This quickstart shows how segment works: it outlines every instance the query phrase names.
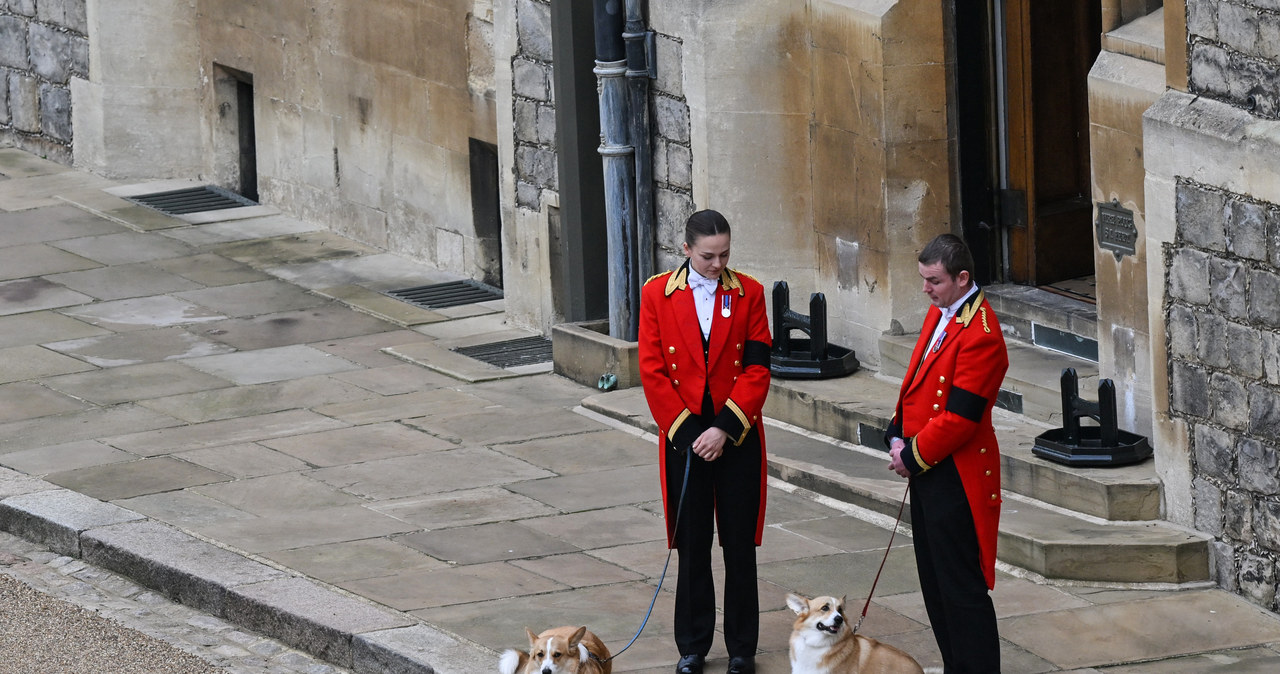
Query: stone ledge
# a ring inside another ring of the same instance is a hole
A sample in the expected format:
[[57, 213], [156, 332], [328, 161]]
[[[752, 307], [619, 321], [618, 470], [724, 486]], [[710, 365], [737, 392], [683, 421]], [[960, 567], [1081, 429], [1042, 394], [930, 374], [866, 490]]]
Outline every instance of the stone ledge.
[[614, 374], [617, 378], [616, 389], [623, 389], [641, 386], [638, 359], [638, 343], [610, 337], [607, 333], [607, 326], [599, 322], [556, 324], [552, 329], [554, 372], [586, 386], [596, 387], [601, 376], [607, 373]]
[[61, 554], [76, 557], [81, 557], [81, 532], [99, 527], [144, 519], [132, 511], [71, 491], [57, 488], [10, 497], [0, 502], [0, 529], [40, 543]]

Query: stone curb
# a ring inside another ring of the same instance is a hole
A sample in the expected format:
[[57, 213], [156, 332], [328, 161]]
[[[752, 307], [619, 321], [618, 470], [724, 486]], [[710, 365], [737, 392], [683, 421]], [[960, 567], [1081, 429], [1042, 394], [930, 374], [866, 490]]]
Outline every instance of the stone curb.
[[484, 671], [492, 668], [497, 656], [413, 619], [225, 549], [127, 509], [5, 469], [0, 469], [0, 529], [120, 574], [180, 602], [234, 624], [265, 635], [357, 673], [438, 674]]

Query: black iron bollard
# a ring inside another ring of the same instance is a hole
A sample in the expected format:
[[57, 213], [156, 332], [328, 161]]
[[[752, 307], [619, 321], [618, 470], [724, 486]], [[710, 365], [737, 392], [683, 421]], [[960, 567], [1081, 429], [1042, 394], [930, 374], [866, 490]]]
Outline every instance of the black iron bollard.
[[[785, 281], [779, 281], [774, 284], [772, 297], [774, 314], [773, 346], [770, 370], [778, 378], [799, 378], [816, 379], [833, 378], [851, 374], [859, 369], [860, 364], [852, 350], [829, 343], [827, 335], [827, 316], [825, 296], [821, 293], [812, 293], [810, 300], [810, 314], [806, 316], [789, 309], [789, 288]], [[808, 335], [807, 339], [796, 339], [791, 336], [792, 330], [799, 330]]]
[[[1034, 455], [1055, 462], [1078, 467], [1096, 467], [1117, 466], [1140, 462], [1151, 455], [1152, 450], [1146, 437], [1120, 430], [1118, 424], [1115, 386], [1111, 379], [1103, 379], [1099, 385], [1099, 398], [1096, 403], [1079, 398], [1077, 372], [1072, 368], [1065, 368], [1061, 376], [1063, 427], [1047, 431], [1036, 437], [1032, 451]], [[1079, 420], [1085, 415], [1099, 422], [1099, 427], [1082, 427]]]

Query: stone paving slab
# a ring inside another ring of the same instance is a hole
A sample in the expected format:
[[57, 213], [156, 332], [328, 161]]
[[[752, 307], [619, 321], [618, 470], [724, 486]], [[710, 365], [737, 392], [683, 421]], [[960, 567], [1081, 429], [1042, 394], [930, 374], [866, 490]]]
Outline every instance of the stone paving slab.
[[106, 501], [130, 498], [142, 495], [171, 491], [228, 480], [228, 476], [191, 463], [165, 456], [126, 462], [115, 462], [45, 475], [44, 479], [60, 486]]
[[290, 345], [192, 358], [186, 359], [186, 364], [196, 369], [241, 385], [252, 385], [360, 369], [359, 365], [304, 345]]
[[276, 280], [264, 280], [232, 285], [228, 285], [173, 293], [177, 297], [202, 305], [230, 317], [243, 317], [305, 309], [325, 304], [328, 300], [323, 297], [306, 291], [296, 286]]
[[0, 423], [88, 409], [91, 404], [57, 392], [31, 382], [15, 382], [0, 385]]
[[159, 232], [165, 236], [182, 241], [194, 246], [206, 247], [252, 239], [280, 237], [318, 231], [324, 228], [318, 225], [287, 216], [277, 214], [248, 219], [240, 219], [169, 230]]
[[135, 298], [98, 303], [86, 306], [63, 309], [61, 313], [74, 317], [94, 325], [117, 331], [136, 330], [159, 327], [182, 326], [197, 323], [207, 323], [223, 320], [225, 316], [190, 302], [164, 295], [141, 298]]
[[189, 256], [195, 253], [195, 249], [188, 245], [172, 239], [152, 236], [138, 232], [121, 232], [119, 233], [81, 237], [59, 241], [52, 244], [61, 249], [87, 259], [106, 265], [118, 265]]
[[[229, 387], [230, 381], [195, 370], [180, 362], [167, 361], [118, 366], [81, 373], [44, 378], [40, 384], [98, 405], [111, 405], [133, 401], [152, 401], [148, 405], [153, 409], [175, 416], [172, 409], [164, 409], [152, 399], [181, 397], [185, 394]], [[67, 345], [72, 342], [62, 342], [57, 344]], [[150, 346], [156, 343], [146, 340]]]
[[[52, 311], [44, 311], [37, 309], [28, 309], [26, 313], [14, 315], [0, 316], [0, 348], [36, 344], [55, 341], [61, 341], [110, 334], [107, 330], [102, 329]], [[0, 314], [4, 314], [4, 303], [5, 289], [17, 287], [24, 282], [0, 283]], [[54, 288], [53, 284], [45, 284], [45, 288]], [[80, 296], [87, 301], [87, 296]]]
[[100, 300], [113, 300], [199, 289], [203, 286], [181, 276], [162, 270], [149, 263], [135, 264], [48, 275], [45, 279]]
[[186, 425], [171, 417], [155, 414], [173, 422], [169, 427], [129, 434], [114, 434], [109, 430], [98, 435], [111, 446], [145, 456], [173, 453], [187, 450], [236, 444], [342, 427], [342, 422], [304, 410], [291, 410], [246, 417]]
[[[367, 390], [326, 375], [318, 375], [289, 380], [239, 386], [235, 386], [225, 379], [183, 365], [187, 372], [187, 387], [194, 391], [187, 393], [175, 390], [173, 395], [161, 397], [154, 395], [141, 395], [137, 398], [141, 405], [192, 423], [198, 423], [323, 405], [338, 401], [368, 398]], [[171, 382], [175, 388], [181, 385], [182, 379]], [[221, 382], [221, 386], [214, 386], [211, 382]], [[201, 381], [208, 381], [208, 385], [200, 386]], [[143, 393], [156, 393], [152, 390]]]
[[95, 236], [129, 231], [126, 227], [65, 204], [44, 208], [0, 213], [0, 246], [6, 247], [24, 244], [39, 243], [86, 236]]
[[[8, 316], [21, 313], [75, 306], [91, 302], [93, 298], [39, 278], [31, 278], [0, 282], [0, 316]], [[29, 343], [25, 337], [22, 343]]]
[[240, 350], [256, 350], [277, 347], [300, 345], [366, 335], [388, 331], [395, 327], [376, 318], [350, 309], [335, 302], [307, 309], [260, 315], [252, 317], [219, 320], [199, 327], [202, 334]]
[[[76, 357], [98, 367], [109, 368], [168, 360], [184, 359], [230, 353], [233, 348], [178, 327], [170, 327], [115, 333], [64, 341], [46, 342], [43, 347]], [[114, 378], [119, 373], [108, 373], [107, 377]]]
[[154, 267], [175, 274], [207, 288], [268, 280], [270, 276], [241, 263], [210, 253], [202, 253], [191, 256], [154, 261], [148, 264]]
[[72, 470], [85, 467], [136, 460], [137, 456], [116, 449], [94, 440], [84, 440], [65, 444], [13, 452], [0, 455], [0, 464], [33, 476], [41, 476], [51, 473]]
[[92, 269], [100, 266], [99, 262], [54, 247], [48, 244], [40, 243], [6, 247], [0, 248], [0, 280], [11, 280], [44, 275]]
[[160, 429], [181, 425], [181, 421], [132, 404], [122, 404], [114, 406], [23, 420], [0, 424], [0, 454], [91, 439], [108, 437], [119, 434], [135, 432], [141, 429]]

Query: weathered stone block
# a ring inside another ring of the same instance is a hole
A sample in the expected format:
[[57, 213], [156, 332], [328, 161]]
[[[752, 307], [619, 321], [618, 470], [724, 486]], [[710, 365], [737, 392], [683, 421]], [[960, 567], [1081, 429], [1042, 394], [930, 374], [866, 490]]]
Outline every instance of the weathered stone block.
[[1208, 266], [1210, 256], [1202, 251], [1183, 247], [1175, 252], [1170, 263], [1169, 274], [1169, 293], [1173, 298], [1183, 300], [1192, 304], [1208, 304], [1209, 300]]
[[1243, 438], [1238, 445], [1239, 484], [1243, 488], [1263, 494], [1280, 494], [1280, 453], [1274, 445], [1249, 438]]
[[1243, 430], [1248, 426], [1249, 418], [1248, 394], [1245, 385], [1239, 378], [1225, 373], [1215, 372], [1210, 377], [1210, 387], [1214, 398], [1213, 409], [1213, 419], [1230, 429]]
[[1276, 597], [1276, 577], [1275, 564], [1270, 558], [1246, 552], [1241, 558], [1239, 576], [1239, 589], [1242, 594], [1263, 607], [1269, 609], [1273, 608]]
[[536, 142], [537, 130], [537, 117], [538, 103], [527, 99], [516, 99], [513, 103], [514, 129], [516, 141]]
[[1243, 53], [1257, 55], [1258, 39], [1257, 12], [1253, 8], [1226, 2], [1219, 2], [1217, 6], [1217, 36], [1218, 40]]
[[534, 0], [521, 0], [516, 4], [517, 18], [517, 32], [520, 50], [523, 56], [549, 62], [553, 60], [551, 32], [550, 5]]
[[555, 152], [536, 146], [522, 145], [516, 148], [516, 169], [518, 177], [527, 182], [555, 189], [557, 178], [557, 160]]
[[535, 134], [536, 142], [545, 145], [554, 145], [556, 141], [556, 110], [554, 106], [550, 105], [541, 105], [537, 107], [536, 116], [536, 125]]
[[1219, 585], [1229, 592], [1236, 592], [1236, 570], [1234, 558], [1234, 547], [1227, 543], [1220, 541], [1210, 541], [1210, 555], [1215, 577]]
[[512, 66], [513, 90], [516, 95], [545, 102], [550, 101], [549, 70], [546, 65], [523, 59], [515, 59]]
[[673, 186], [688, 189], [692, 189], [692, 154], [689, 147], [674, 143], [668, 146], [668, 180]]
[[1268, 549], [1280, 549], [1280, 503], [1263, 500], [1258, 500], [1255, 506], [1254, 513], [1254, 532], [1259, 545]]
[[70, 91], [67, 87], [47, 84], [41, 86], [41, 128], [44, 134], [53, 139], [63, 142], [71, 143], [72, 137], [71, 98]]
[[1229, 358], [1225, 347], [1227, 336], [1227, 320], [1216, 313], [1206, 313], [1197, 316], [1197, 331], [1198, 335], [1197, 356], [1201, 363], [1215, 368], [1226, 369], [1229, 365]]
[[1211, 411], [1208, 373], [1203, 369], [1193, 366], [1181, 361], [1174, 361], [1172, 368], [1172, 385], [1171, 406], [1174, 411], [1201, 417], [1207, 417]]
[[1228, 322], [1226, 333], [1226, 348], [1229, 358], [1231, 370], [1235, 373], [1251, 379], [1262, 379], [1264, 372], [1263, 363], [1262, 336], [1260, 332], [1251, 326]]
[[[668, 189], [657, 189], [656, 194], [656, 203], [659, 244], [670, 251], [678, 251], [684, 237], [684, 230], [687, 219], [695, 210], [695, 205], [687, 192]], [[663, 269], [672, 269], [673, 265], [664, 265], [657, 267]]]
[[40, 130], [39, 99], [39, 82], [36, 78], [15, 74], [9, 74], [9, 107], [12, 125], [16, 130], [37, 134]]
[[683, 46], [677, 41], [669, 37], [659, 35], [656, 39], [655, 59], [656, 77], [653, 82], [655, 90], [678, 98], [683, 97], [683, 71], [681, 51]]
[[1270, 327], [1280, 327], [1280, 302], [1275, 301], [1280, 295], [1280, 276], [1272, 272], [1260, 269], [1250, 271], [1249, 286], [1249, 318], [1263, 323]]
[[75, 48], [72, 35], [42, 24], [32, 24], [29, 29], [29, 53], [34, 73], [53, 82], [62, 83], [67, 82], [75, 56], [74, 55]]
[[1268, 259], [1267, 244], [1268, 208], [1256, 203], [1233, 199], [1230, 203], [1227, 224], [1228, 247], [1230, 251], [1241, 257], [1255, 260], [1264, 261]]
[[144, 519], [137, 513], [76, 492], [59, 489], [17, 495], [0, 502], [0, 528], [45, 545], [57, 553], [77, 557], [81, 556], [81, 534], [88, 529]]
[[1243, 318], [1249, 314], [1248, 273], [1240, 262], [1215, 256], [1208, 264], [1208, 290], [1210, 294], [1210, 302], [1220, 311], [1233, 318]]
[[37, 11], [36, 0], [7, 0], [9, 10], [16, 14], [27, 17], [35, 17]]
[[25, 70], [29, 67], [27, 49], [27, 23], [19, 18], [11, 16], [0, 16], [0, 67], [13, 68], [19, 70]]
[[[1188, 359], [1195, 357], [1197, 353], [1197, 314], [1183, 304], [1172, 304], [1169, 308], [1167, 317], [1166, 328], [1169, 339], [1170, 355], [1175, 358]], [[1277, 365], [1280, 369], [1280, 350], [1277, 354]]]
[[541, 188], [526, 182], [521, 181], [517, 181], [516, 187], [517, 205], [523, 208], [536, 211], [541, 209], [540, 199], [541, 193]]
[[1181, 183], [1176, 190], [1177, 225], [1179, 234], [1190, 244], [1215, 251], [1226, 251], [1226, 242], [1224, 224], [1228, 215], [1227, 198], [1222, 192], [1206, 189], [1190, 183]]
[[1263, 58], [1270, 60], [1280, 59], [1280, 15], [1262, 12], [1257, 15], [1258, 30], [1257, 54]]
[[1196, 424], [1194, 431], [1194, 450], [1198, 475], [1228, 482], [1233, 482], [1233, 465], [1235, 439], [1231, 434], [1204, 424]]
[[1280, 396], [1275, 388], [1260, 384], [1256, 384], [1249, 387], [1249, 396], [1250, 418], [1248, 429], [1249, 433], [1256, 437], [1274, 441], [1280, 438]]
[[1235, 541], [1253, 542], [1253, 499], [1250, 493], [1235, 489], [1229, 489], [1226, 493], [1224, 503], [1224, 532]]
[[1218, 39], [1217, 26], [1217, 0], [1186, 0], [1187, 22], [1187, 30], [1192, 35], [1201, 36], [1211, 40]]
[[654, 102], [654, 120], [656, 129], [660, 135], [677, 143], [686, 144], [690, 141], [690, 120], [688, 107], [683, 101], [659, 95]]
[[1231, 66], [1229, 54], [1217, 45], [1197, 43], [1190, 47], [1190, 90], [1194, 93], [1220, 97], [1229, 95], [1229, 81]]
[[1221, 490], [1214, 483], [1197, 477], [1192, 484], [1195, 529], [1214, 536], [1220, 536], [1223, 530], [1223, 498]]
[[1274, 385], [1280, 385], [1280, 334], [1272, 331], [1264, 331], [1260, 333], [1261, 343], [1261, 354], [1267, 383]]
[[75, 32], [83, 36], [88, 34], [86, 0], [40, 0], [36, 6], [36, 17], [40, 20]]

